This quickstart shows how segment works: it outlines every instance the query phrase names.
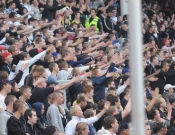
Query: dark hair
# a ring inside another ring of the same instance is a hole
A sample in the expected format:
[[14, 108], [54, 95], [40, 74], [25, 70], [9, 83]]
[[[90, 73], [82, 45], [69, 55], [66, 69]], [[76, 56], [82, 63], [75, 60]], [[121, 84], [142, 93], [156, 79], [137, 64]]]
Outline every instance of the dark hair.
[[56, 130], [57, 129], [53, 126], [47, 126], [43, 131], [43, 135], [53, 135], [53, 134]]
[[19, 54], [19, 60], [24, 60], [25, 56], [26, 58], [29, 53], [27, 52], [23, 52]]
[[97, 104], [98, 110], [102, 110], [104, 107], [106, 101], [104, 100], [99, 100]]
[[105, 118], [104, 119], [103, 123], [104, 129], [108, 129], [112, 128], [111, 124], [113, 124], [115, 122], [116, 118], [112, 116], [108, 116]]
[[154, 119], [155, 114], [156, 116], [156, 111], [157, 109], [156, 108], [152, 108], [149, 112], [147, 112], [148, 119]]
[[150, 30], [153, 26], [154, 25], [148, 25], [148, 30]]
[[161, 63], [161, 68], [163, 68], [167, 63], [168, 62], [164, 61]]
[[26, 121], [27, 122], [28, 121], [28, 117], [32, 117], [32, 111], [36, 112], [35, 109], [31, 108], [29, 109], [27, 109], [24, 114], [24, 118]]
[[155, 122], [153, 128], [154, 126], [153, 131], [153, 133], [157, 133], [163, 128], [167, 127], [165, 123], [161, 122], [162, 123]]
[[124, 90], [122, 94], [123, 94], [124, 97], [128, 91], [129, 93], [130, 91], [130, 87], [128, 85]]
[[93, 8], [89, 11], [92, 12], [90, 11], [95, 11], [96, 14], [97, 12], [98, 11], [94, 8]]
[[10, 3], [9, 1], [9, 6], [11, 6], [13, 4], [17, 4], [13, 1], [11, 1]]
[[156, 55], [152, 55], [150, 58], [150, 62], [154, 62], [152, 61], [156, 58], [154, 57], [158, 57]]
[[108, 86], [110, 84], [115, 81], [112, 80], [108, 80], [107, 83]]
[[175, 65], [175, 61], [174, 60], [171, 64], [170, 69], [174, 69]]
[[85, 110], [90, 109], [96, 110], [96, 109], [95, 105], [91, 102], [87, 102], [87, 104], [85, 108]]
[[89, 118], [93, 116], [94, 114], [93, 110], [91, 109], [87, 109], [83, 114], [85, 118]]
[[173, 21], [171, 24], [171, 26], [172, 28], [175, 23]]
[[9, 18], [14, 18], [16, 14], [15, 12], [11, 12], [9, 15]]
[[111, 103], [111, 106], [115, 105], [115, 103], [119, 101], [117, 96], [110, 94], [109, 94], [106, 99], [108, 101]]

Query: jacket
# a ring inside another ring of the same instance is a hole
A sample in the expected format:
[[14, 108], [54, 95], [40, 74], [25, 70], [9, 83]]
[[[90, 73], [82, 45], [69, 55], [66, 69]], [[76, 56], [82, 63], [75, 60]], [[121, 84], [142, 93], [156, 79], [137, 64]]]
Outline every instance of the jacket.
[[61, 113], [59, 111], [58, 107], [56, 105], [52, 104], [48, 109], [46, 117], [47, 117], [48, 122], [49, 126], [55, 126], [55, 128], [59, 131], [65, 132], [64, 131], [64, 127], [63, 126]]
[[67, 61], [68, 65], [69, 65], [74, 68], [75, 67], [81, 64], [84, 65], [90, 62], [91, 60], [92, 62], [92, 57], [90, 57], [90, 58], [78, 61], [72, 61], [74, 60]]
[[26, 124], [24, 118], [23, 121], [22, 123], [21, 119], [19, 119], [15, 118], [17, 117], [11, 116], [7, 123], [8, 135], [26, 135]]
[[58, 6], [52, 7], [46, 4], [45, 6], [44, 4], [44, 9], [42, 13], [42, 18], [44, 18], [48, 19], [49, 23], [50, 22], [53, 20], [55, 12], [57, 11], [55, 10], [59, 10], [63, 8], [65, 6]]
[[153, 37], [155, 41], [155, 42], [159, 49], [161, 49], [163, 46], [161, 38], [159, 34], [160, 33], [157, 33], [157, 37], [153, 35]]
[[173, 40], [175, 39], [175, 30], [173, 28], [169, 28], [167, 31], [169, 35], [169, 37], [172, 41]]
[[112, 32], [114, 29], [114, 25], [110, 17], [108, 16], [105, 18], [104, 19], [103, 23], [104, 21], [103, 25], [104, 23], [104, 31], [107, 32], [112, 33]]
[[[105, 99], [105, 82], [109, 79], [107, 78], [106, 77], [106, 73], [105, 75], [98, 77], [93, 77], [91, 78], [93, 86], [94, 86], [94, 97], [93, 98], [95, 103], [97, 103], [99, 100], [104, 99]], [[107, 71], [112, 72], [114, 68], [115, 64], [113, 63], [112, 62]]]
[[36, 111], [37, 117], [38, 118], [37, 121], [36, 126], [38, 130], [42, 133], [45, 127], [46, 123], [47, 123], [45, 119], [42, 115], [41, 113], [42, 109], [42, 105], [44, 105], [44, 104], [40, 102], [35, 102], [37, 103], [32, 104], [32, 109], [33, 107]]
[[69, 97], [70, 100], [68, 100], [72, 103], [75, 101], [78, 94], [83, 93], [82, 85], [80, 83], [77, 83], [73, 84], [73, 85], [69, 87], [68, 91], [70, 95], [70, 99]]
[[11, 65], [6, 63], [3, 63], [1, 67], [1, 71], [7, 71], [7, 72], [9, 75], [12, 70]]
[[26, 63], [29, 63], [29, 67], [28, 66], [24, 71], [22, 77], [22, 78], [18, 84], [19, 89], [23, 84], [24, 86], [24, 81], [25, 77], [29, 74], [29, 68], [30, 66], [40, 59], [40, 58], [46, 54], [46, 51], [44, 51], [40, 53], [34, 57], [29, 60], [25, 60], [24, 62], [24, 60], [20, 60], [16, 67], [15, 72], [15, 74], [18, 74], [20, 69], [21, 69], [21, 66]]
[[[153, 90], [154, 89], [157, 87], [159, 88], [159, 93], [162, 94], [163, 94], [164, 91], [164, 87], [166, 83], [166, 78], [170, 76], [174, 76], [175, 74], [175, 70], [165, 72], [162, 70], [161, 69], [160, 73], [155, 76], [156, 77], [159, 79], [153, 83], [152, 83], [154, 86]], [[151, 87], [152, 89], [152, 86]]]
[[96, 29], [96, 30], [94, 31], [99, 32], [98, 21], [99, 23], [99, 18], [97, 16], [94, 18], [88, 18], [85, 24], [86, 28], [88, 28], [92, 26], [90, 25], [95, 25]]
[[[168, 84], [175, 85], [175, 79], [174, 81], [175, 75], [173, 76], [174, 75], [170, 76], [167, 76], [166, 80], [166, 84]], [[169, 71], [174, 71], [174, 69], [169, 69]]]
[[[57, 79], [59, 84], [57, 85], [60, 85], [70, 81], [71, 80], [68, 80], [71, 76], [69, 72], [64, 70], [60, 70], [57, 75]], [[67, 90], [65, 89], [67, 88], [61, 90], [61, 91], [64, 95], [65, 99], [63, 104], [62, 105], [63, 108], [67, 110], [68, 109], [66, 104], [67, 100], [66, 93]]]
[[144, 38], [144, 44], [150, 43], [149, 42], [152, 37], [153, 39], [153, 34], [148, 31], [148, 32], [145, 33]]
[[26, 76], [24, 80], [24, 85], [29, 86], [32, 88], [34, 88], [33, 81], [33, 76], [34, 75], [30, 74]]
[[97, 135], [117, 135], [115, 133], [111, 134], [108, 130], [105, 130], [102, 126], [102, 130], [101, 128], [97, 133]]
[[[7, 125], [6, 127], [8, 119], [13, 115], [13, 114], [7, 111], [4, 111], [0, 113], [0, 124], [1, 122], [0, 127], [0, 134], [3, 135], [7, 135]], [[3, 124], [2, 125], [2, 123], [3, 123]]]
[[[97, 121], [93, 124], [96, 130], [97, 131], [101, 129], [103, 125], [104, 117], [105, 119], [106, 115], [107, 114], [102, 115], [102, 117]], [[100, 113], [100, 111], [96, 111], [98, 112], [96, 114]]]
[[26, 132], [30, 135], [39, 135], [38, 131], [35, 125], [34, 124], [32, 129], [32, 127], [28, 122], [26, 125]]

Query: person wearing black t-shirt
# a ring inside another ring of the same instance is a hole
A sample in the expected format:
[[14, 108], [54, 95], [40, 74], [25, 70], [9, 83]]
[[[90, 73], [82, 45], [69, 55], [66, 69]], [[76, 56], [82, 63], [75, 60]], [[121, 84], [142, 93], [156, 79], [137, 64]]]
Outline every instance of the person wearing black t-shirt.
[[55, 91], [61, 90], [66, 88], [68, 87], [79, 80], [79, 77], [76, 77], [74, 78], [68, 82], [60, 85], [59, 86], [51, 87], [46, 87], [46, 80], [44, 83], [44, 81], [36, 85], [36, 89], [35, 87], [32, 91], [32, 95], [29, 101], [27, 101], [31, 104], [38, 102], [44, 103], [45, 108], [48, 108], [48, 103], [47, 96]]
[[83, 26], [84, 27], [85, 27], [86, 17], [84, 13], [83, 13], [85, 10], [85, 5], [80, 5], [80, 10], [79, 8], [80, 16], [80, 21]]
[[130, 93], [130, 88], [128, 87], [126, 87], [123, 93], [123, 97], [124, 96], [121, 100], [121, 104], [123, 108], [124, 109], [128, 101]]

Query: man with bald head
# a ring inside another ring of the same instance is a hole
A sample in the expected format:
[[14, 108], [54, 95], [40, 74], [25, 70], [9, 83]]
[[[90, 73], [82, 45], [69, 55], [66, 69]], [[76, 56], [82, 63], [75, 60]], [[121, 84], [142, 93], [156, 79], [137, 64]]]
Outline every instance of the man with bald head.
[[55, 126], [58, 131], [60, 131], [64, 132], [64, 128], [63, 126], [62, 119], [61, 115], [62, 115], [60, 112], [62, 108], [61, 107], [62, 103], [63, 105], [64, 99], [64, 94], [62, 92], [58, 91], [59, 92], [54, 92], [52, 97], [53, 103], [49, 108], [47, 112], [47, 118], [49, 126]]

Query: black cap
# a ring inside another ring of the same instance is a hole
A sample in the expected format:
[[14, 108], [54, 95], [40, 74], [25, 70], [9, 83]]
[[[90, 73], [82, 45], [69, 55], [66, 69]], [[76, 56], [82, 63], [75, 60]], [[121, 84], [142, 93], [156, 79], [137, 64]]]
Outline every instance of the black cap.
[[127, 123], [126, 122], [122, 122], [119, 128], [121, 130], [128, 129], [129, 128]]
[[105, 11], [108, 13], [113, 13], [113, 9], [109, 8]]
[[28, 22], [33, 22], [37, 20], [35, 19], [32, 17], [28, 19]]

